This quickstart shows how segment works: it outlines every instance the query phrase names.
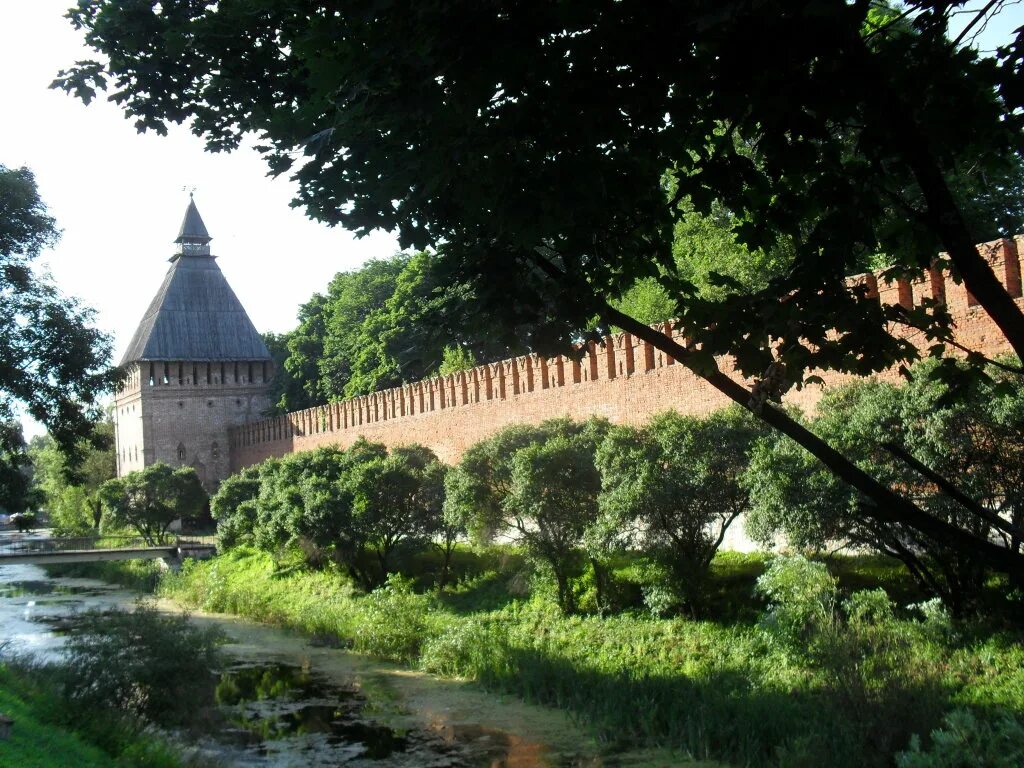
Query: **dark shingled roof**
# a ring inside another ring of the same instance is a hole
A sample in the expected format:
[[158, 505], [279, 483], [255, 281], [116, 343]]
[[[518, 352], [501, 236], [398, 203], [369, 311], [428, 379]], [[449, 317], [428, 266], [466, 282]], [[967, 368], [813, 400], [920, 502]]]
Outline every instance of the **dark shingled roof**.
[[[139, 361], [166, 360], [196, 361], [239, 360], [271, 360], [269, 352], [213, 257], [206, 255], [195, 255], [185, 252], [173, 258], [171, 266], [157, 294], [151, 303], [133, 337], [122, 360], [122, 364]], [[185, 238], [210, 238], [193, 203], [191, 201], [182, 228], [184, 233], [191, 220], [196, 227]]]
[[212, 239], [209, 234], [193, 200], [190, 196], [190, 202], [183, 219], [182, 224], [175, 242], [181, 242], [188, 240], [204, 242], [208, 242]]

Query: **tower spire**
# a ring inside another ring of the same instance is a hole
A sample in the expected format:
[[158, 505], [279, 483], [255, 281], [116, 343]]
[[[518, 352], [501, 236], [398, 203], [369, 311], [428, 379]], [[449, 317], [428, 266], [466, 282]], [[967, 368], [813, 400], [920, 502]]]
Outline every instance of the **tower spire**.
[[210, 256], [209, 242], [213, 239], [209, 234], [194, 202], [193, 195], [190, 191], [190, 199], [177, 237], [175, 241], [178, 245], [175, 256]]

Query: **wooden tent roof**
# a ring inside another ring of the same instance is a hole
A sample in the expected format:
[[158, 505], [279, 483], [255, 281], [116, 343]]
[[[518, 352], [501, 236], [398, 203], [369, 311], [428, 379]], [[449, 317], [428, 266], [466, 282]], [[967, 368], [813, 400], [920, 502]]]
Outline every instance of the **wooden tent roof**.
[[[184, 251], [175, 256], [160, 288], [146, 312], [133, 337], [122, 360], [122, 364], [140, 361], [176, 360], [180, 361], [271, 360], [269, 351], [217, 264], [213, 256]], [[194, 204], [191, 200], [178, 239], [210, 240]]]

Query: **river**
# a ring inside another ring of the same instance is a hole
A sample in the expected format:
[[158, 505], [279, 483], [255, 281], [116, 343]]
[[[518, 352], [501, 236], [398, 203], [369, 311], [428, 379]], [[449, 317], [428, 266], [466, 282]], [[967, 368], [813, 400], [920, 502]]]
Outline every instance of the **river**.
[[[218, 725], [207, 734], [172, 735], [184, 749], [227, 765], [252, 767], [325, 766], [524, 768], [528, 766], [627, 766], [679, 764], [671, 756], [648, 753], [609, 754], [563, 712], [488, 693], [471, 684], [442, 679], [379, 662], [340, 649], [313, 647], [304, 637], [229, 616], [192, 614], [192, 622], [220, 627], [228, 639], [224, 649], [228, 665], [218, 673]], [[4, 652], [24, 652], [52, 660], [60, 657], [62, 641], [77, 612], [90, 609], [131, 609], [139, 599], [139, 594], [92, 579], [50, 577], [41, 566], [0, 565], [0, 642], [10, 641]], [[157, 602], [160, 611], [181, 611], [178, 606], [168, 601]]]

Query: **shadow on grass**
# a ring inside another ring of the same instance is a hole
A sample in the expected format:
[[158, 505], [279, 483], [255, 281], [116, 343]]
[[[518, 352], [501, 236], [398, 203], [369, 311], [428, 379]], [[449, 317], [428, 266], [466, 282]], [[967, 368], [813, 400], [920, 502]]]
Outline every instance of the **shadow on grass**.
[[454, 613], [464, 615], [480, 612], [497, 611], [509, 605], [518, 599], [510, 593], [510, 581], [516, 580], [516, 576], [492, 571], [483, 574], [449, 591], [439, 592], [436, 596], [437, 602]]
[[597, 731], [598, 737], [611, 745], [643, 745], [679, 748], [695, 759], [714, 759], [745, 766], [834, 766], [838, 768], [891, 765], [894, 753], [906, 748], [912, 734], [926, 734], [936, 727], [948, 705], [950, 692], [931, 682], [872, 692], [861, 699], [856, 693], [824, 686], [809, 689], [759, 690], [752, 686], [748, 670], [722, 670], [697, 679], [685, 676], [635, 676], [628, 673], [610, 674], [577, 668], [571, 662], [528, 649], [509, 649], [500, 663], [478, 672], [480, 681], [488, 688], [522, 696], [530, 701], [564, 708]]

